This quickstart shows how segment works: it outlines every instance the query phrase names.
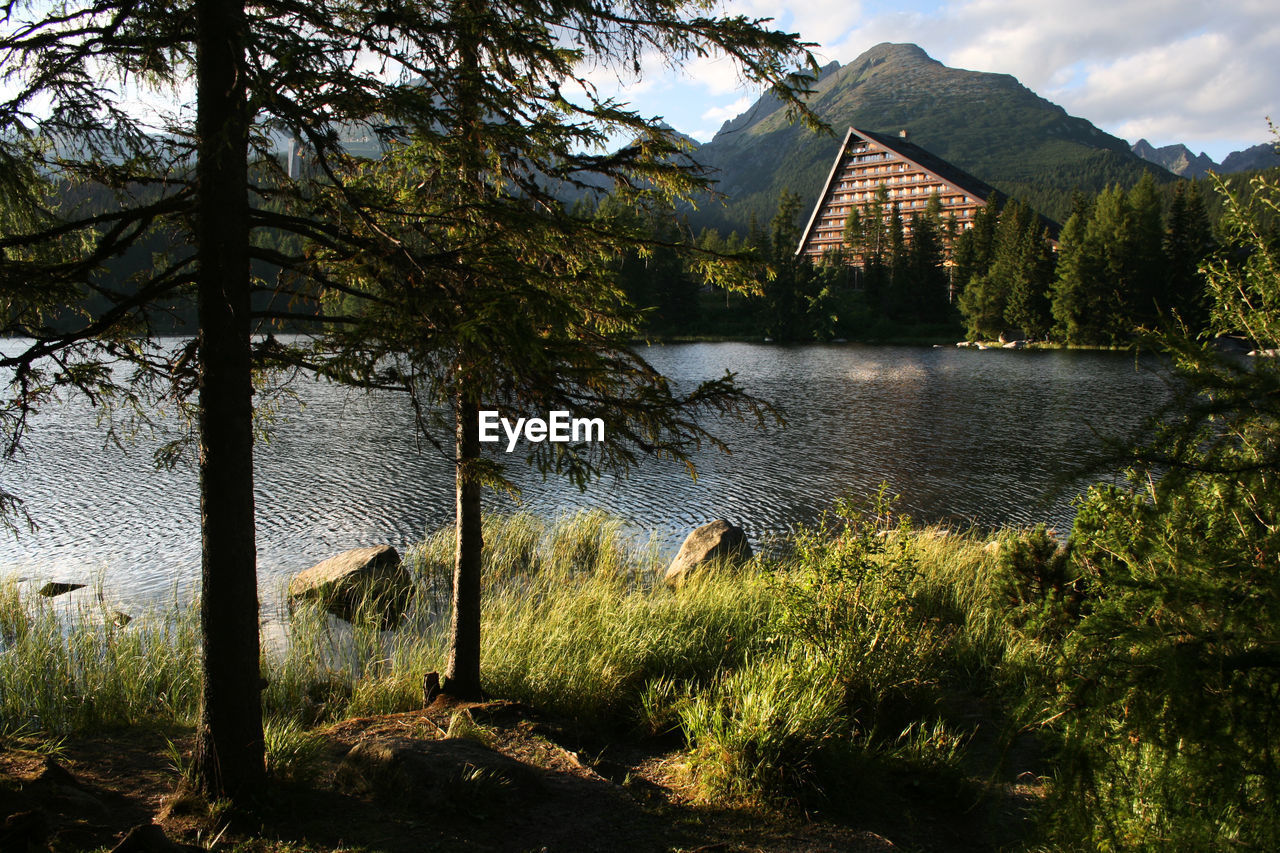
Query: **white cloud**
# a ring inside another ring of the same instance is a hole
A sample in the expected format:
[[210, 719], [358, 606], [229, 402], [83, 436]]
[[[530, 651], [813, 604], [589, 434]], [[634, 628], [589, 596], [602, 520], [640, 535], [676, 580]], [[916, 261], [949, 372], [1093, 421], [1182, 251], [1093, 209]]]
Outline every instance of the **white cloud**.
[[718, 121], [722, 122], [734, 118], [747, 110], [754, 103], [754, 98], [749, 95], [745, 95], [732, 103], [724, 106], [710, 108], [700, 116], [703, 120]]
[[[1231, 150], [1266, 139], [1265, 116], [1280, 117], [1280, 15], [1275, 14], [1275, 0], [1163, 0], [1158, 4], [1145, 0], [813, 0], [783, 4], [773, 0], [731, 0], [718, 7], [718, 12], [774, 19], [774, 28], [795, 32], [818, 45], [814, 51], [819, 60], [848, 62], [879, 42], [913, 42], [949, 66], [1013, 75], [1040, 95], [1130, 141], [1145, 137], [1158, 146], [1182, 141], [1219, 159]], [[699, 127], [734, 116], [760, 94], [744, 85], [734, 62], [715, 56], [697, 58], [674, 70], [666, 56], [645, 56], [640, 75], [619, 80], [616, 70], [599, 71], [591, 79], [643, 111], [662, 114], [677, 128]]]
[[686, 80], [694, 82], [713, 95], [733, 94], [743, 90], [744, 82], [737, 64], [732, 60], [722, 55], [710, 55], [696, 58], [685, 65], [678, 73]]
[[1181, 141], [1208, 145], [1219, 158], [1242, 140], [1261, 141], [1267, 133], [1263, 116], [1280, 114], [1280, 68], [1273, 59], [1280, 51], [1280, 19], [1272, 2], [1249, 0], [1212, 4], [1198, 0], [1166, 0], [1158, 5], [1136, 0], [960, 0], [943, 3], [928, 11], [876, 13], [831, 41], [832, 49], [843, 62], [880, 41], [916, 42], [938, 60], [954, 67], [1011, 74], [1039, 94], [1131, 142], [1144, 135], [1157, 145]]

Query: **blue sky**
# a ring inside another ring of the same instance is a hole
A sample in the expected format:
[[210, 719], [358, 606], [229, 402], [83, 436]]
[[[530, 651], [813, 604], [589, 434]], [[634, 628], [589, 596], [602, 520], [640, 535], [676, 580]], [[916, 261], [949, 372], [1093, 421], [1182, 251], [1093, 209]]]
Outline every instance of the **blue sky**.
[[[912, 42], [951, 67], [1011, 74], [1040, 95], [1131, 143], [1144, 137], [1157, 146], [1181, 142], [1220, 161], [1228, 153], [1270, 140], [1266, 117], [1280, 121], [1280, 5], [1276, 0], [975, 0], [723, 0], [715, 7], [722, 12], [774, 19], [773, 25], [815, 43], [814, 54], [822, 65], [835, 59], [845, 64], [880, 42]], [[719, 57], [696, 59], [673, 71], [666, 56], [646, 56], [639, 75], [622, 81], [606, 70], [590, 76], [603, 93], [616, 95], [646, 115], [661, 116], [674, 127], [706, 142], [724, 122], [744, 111], [761, 93], [744, 85], [732, 63]], [[138, 110], [155, 113], [157, 106], [150, 96], [137, 100]]]
[[[1131, 143], [1144, 137], [1157, 146], [1181, 142], [1220, 161], [1227, 153], [1269, 140], [1266, 117], [1280, 121], [1280, 7], [1275, 0], [1229, 0], [1224, 3], [1183, 0], [912, 0], [894, 3], [877, 0], [808, 0], [804, 3], [734, 0], [718, 7], [725, 11], [775, 19], [775, 27], [796, 32], [817, 45], [813, 51], [823, 65], [833, 59], [845, 64], [879, 42], [914, 42], [939, 61], [954, 67], [1011, 74], [1039, 94]], [[677, 73], [668, 70], [662, 57], [650, 56], [638, 80], [599, 80], [645, 114], [662, 115], [672, 126], [705, 142], [725, 120], [744, 110], [760, 93], [742, 85], [732, 64], [722, 59], [696, 60]]]

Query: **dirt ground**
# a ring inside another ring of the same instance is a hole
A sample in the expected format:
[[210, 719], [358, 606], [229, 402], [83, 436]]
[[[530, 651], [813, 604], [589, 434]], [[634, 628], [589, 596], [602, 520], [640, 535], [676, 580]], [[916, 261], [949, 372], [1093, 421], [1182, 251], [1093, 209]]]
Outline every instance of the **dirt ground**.
[[[439, 702], [421, 711], [344, 721], [321, 731], [323, 741], [298, 781], [276, 783], [252, 819], [236, 818], [174, 795], [191, 735], [135, 730], [53, 744], [17, 739], [0, 740], [0, 853], [113, 850], [138, 851], [226, 850], [253, 853], [335, 853], [339, 851], [548, 851], [688, 851], [781, 853], [1016, 850], [1028, 832], [1040, 785], [1028, 774], [985, 786], [990, 794], [957, 804], [923, 790], [916, 801], [855, 816], [788, 810], [712, 807], [697, 801], [683, 780], [681, 753], [668, 744], [599, 741], [517, 704], [501, 702], [461, 705]], [[135, 838], [122, 843], [131, 828], [155, 822], [165, 833]]]

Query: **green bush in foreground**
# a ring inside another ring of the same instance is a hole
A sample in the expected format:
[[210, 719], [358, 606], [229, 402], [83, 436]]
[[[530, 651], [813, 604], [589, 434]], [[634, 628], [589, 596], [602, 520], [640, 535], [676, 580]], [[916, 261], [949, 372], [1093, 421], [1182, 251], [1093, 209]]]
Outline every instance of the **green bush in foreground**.
[[[1139, 457], [1132, 490], [1097, 486], [1078, 509], [1071, 556], [1086, 588], [1079, 622], [1064, 640], [1058, 701], [1063, 748], [1054, 805], [1055, 825], [1061, 843], [1108, 849], [1280, 849], [1280, 359], [1223, 355], [1209, 342], [1165, 334], [1181, 384], [1176, 404]], [[1280, 247], [1259, 224], [1280, 209], [1280, 183], [1255, 178], [1250, 209], [1228, 195], [1225, 225], [1242, 250], [1208, 265], [1216, 331], [1244, 334], [1262, 351], [1280, 348]]]

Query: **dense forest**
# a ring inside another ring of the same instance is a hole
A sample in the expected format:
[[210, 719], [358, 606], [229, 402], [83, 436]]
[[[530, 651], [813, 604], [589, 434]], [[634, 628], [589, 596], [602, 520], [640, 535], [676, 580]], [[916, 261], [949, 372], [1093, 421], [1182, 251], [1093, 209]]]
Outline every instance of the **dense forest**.
[[[1221, 178], [1222, 193], [1211, 178], [1160, 183], [1145, 175], [1127, 190], [1115, 184], [1094, 195], [1078, 193], [1071, 199], [1071, 214], [1061, 226], [1039, 215], [1022, 200], [999, 197], [976, 216], [970, 229], [960, 231], [933, 203], [922, 213], [906, 218], [885, 198], [846, 222], [843, 251], [814, 263], [795, 254], [809, 202], [785, 191], [767, 225], [752, 217], [745, 234], [706, 228], [694, 237], [675, 211], [622, 211], [606, 200], [588, 214], [604, 217], [630, 216], [674, 248], [618, 259], [618, 280], [632, 300], [647, 311], [645, 332], [654, 337], [751, 337], [784, 341], [969, 339], [1038, 341], [1087, 346], [1120, 346], [1131, 340], [1136, 330], [1172, 321], [1202, 331], [1210, 318], [1200, 266], [1210, 257], [1232, 252], [1233, 240], [1220, 229], [1226, 194], [1248, 196], [1253, 172]], [[679, 261], [674, 246], [685, 243], [704, 253], [729, 255], [757, 265], [757, 289], [745, 295], [720, 292], [697, 274], [695, 263]], [[1274, 232], [1277, 222], [1264, 216], [1260, 226]]]

